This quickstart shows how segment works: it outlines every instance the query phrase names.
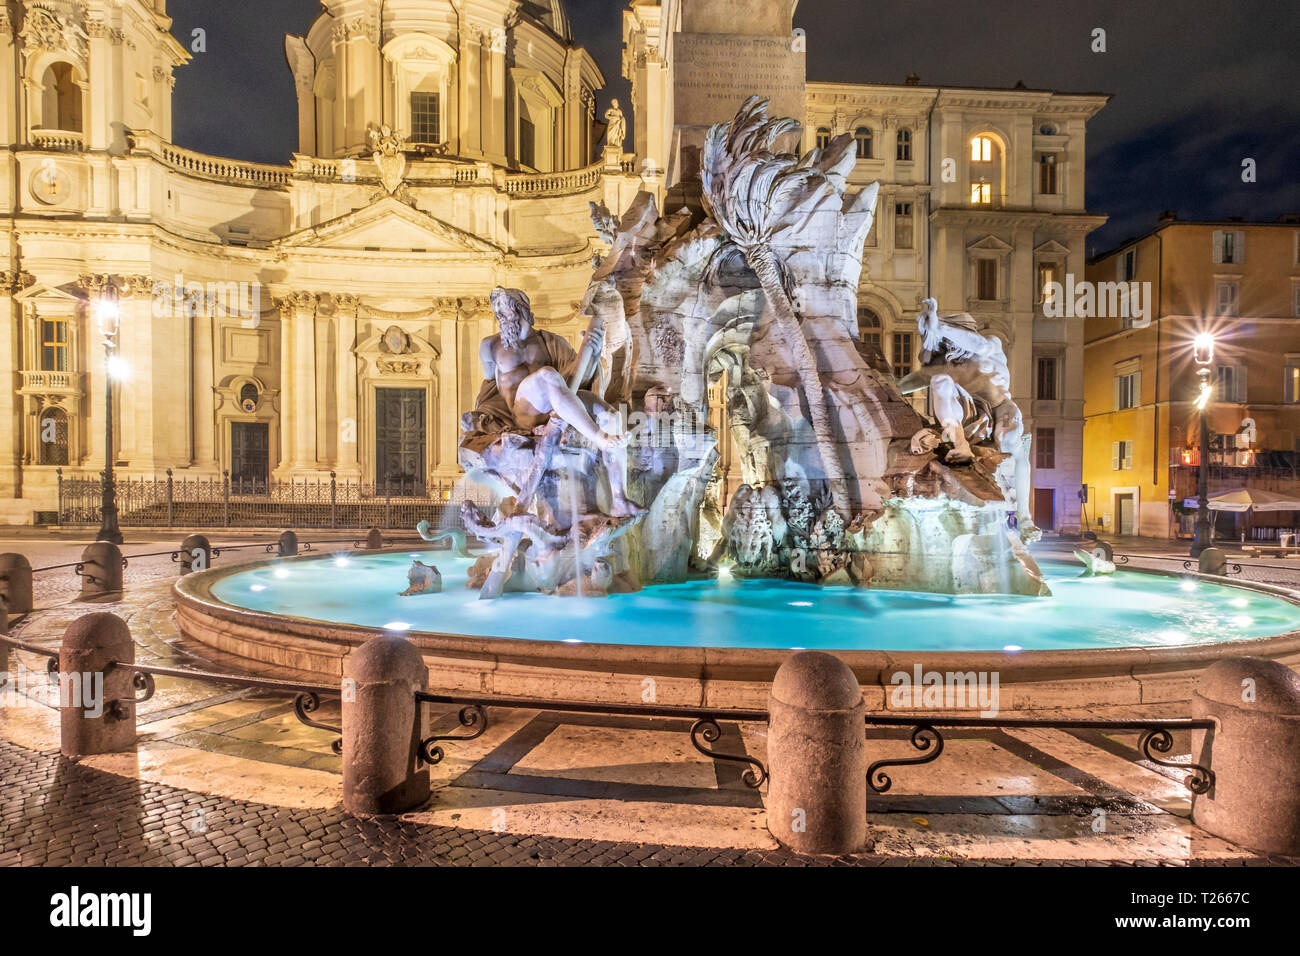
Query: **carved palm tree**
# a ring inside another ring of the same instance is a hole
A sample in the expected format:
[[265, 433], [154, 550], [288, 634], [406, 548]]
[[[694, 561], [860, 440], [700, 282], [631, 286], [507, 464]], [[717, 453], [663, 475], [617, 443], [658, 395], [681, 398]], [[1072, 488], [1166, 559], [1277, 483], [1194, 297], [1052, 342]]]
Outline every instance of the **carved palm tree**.
[[789, 277], [774, 248], [782, 234], [807, 230], [811, 218], [829, 199], [842, 200], [844, 167], [853, 161], [851, 136], [837, 137], [826, 149], [812, 151], [799, 161], [794, 155], [774, 152], [777, 139], [799, 128], [796, 121], [788, 118], [768, 119], [766, 98], [752, 96], [743, 105], [732, 122], [712, 126], [706, 141], [701, 174], [705, 206], [726, 235], [721, 257], [739, 252], [758, 278], [774, 313], [779, 335], [799, 375], [834, 509], [846, 520], [851, 518], [848, 492], [815, 355], [803, 331], [789, 292]]

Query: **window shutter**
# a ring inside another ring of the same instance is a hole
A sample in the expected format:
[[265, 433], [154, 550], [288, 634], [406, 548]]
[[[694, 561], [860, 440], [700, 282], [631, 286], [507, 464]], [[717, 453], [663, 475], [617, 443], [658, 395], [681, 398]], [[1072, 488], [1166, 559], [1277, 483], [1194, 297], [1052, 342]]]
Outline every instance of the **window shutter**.
[[1137, 408], [1142, 404], [1141, 399], [1141, 371], [1133, 372], [1132, 383], [1131, 406]]
[[1244, 263], [1244, 243], [1245, 235], [1244, 231], [1237, 231], [1235, 234], [1234, 251], [1234, 263], [1239, 264]]
[[1235, 402], [1242, 404], [1247, 403], [1247, 368], [1244, 366], [1237, 366], [1234, 374], [1235, 394]]
[[1112, 470], [1119, 470], [1120, 466], [1120, 454], [1121, 442], [1112, 442]]
[[1121, 376], [1115, 376], [1113, 380], [1113, 408], [1117, 411], [1121, 409]]
[[1213, 250], [1212, 261], [1217, 264], [1223, 262], [1223, 231], [1219, 230], [1215, 230], [1213, 234]]
[[1283, 402], [1287, 404], [1294, 403], [1296, 400], [1294, 393], [1294, 383], [1295, 367], [1291, 366], [1284, 367]]

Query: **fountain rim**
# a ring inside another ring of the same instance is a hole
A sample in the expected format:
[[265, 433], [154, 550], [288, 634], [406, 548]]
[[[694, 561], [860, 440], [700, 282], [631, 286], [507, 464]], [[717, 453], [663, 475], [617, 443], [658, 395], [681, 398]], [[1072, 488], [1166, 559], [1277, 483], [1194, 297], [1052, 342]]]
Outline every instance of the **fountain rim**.
[[[865, 683], [877, 683], [886, 669], [893, 672], [916, 663], [927, 669], [960, 670], [998, 670], [1002, 682], [1049, 681], [1066, 672], [1070, 678], [1134, 675], [1137, 670], [1158, 673], [1167, 668], [1182, 670], [1239, 655], [1300, 658], [1300, 629], [1267, 636], [1198, 644], [975, 651], [826, 649], [848, 663]], [[465, 659], [478, 658], [528, 666], [552, 664], [565, 669], [610, 670], [626, 675], [655, 676], [695, 673], [708, 680], [769, 680], [795, 649], [622, 644], [500, 637], [412, 629], [400, 633], [424, 653]], [[318, 642], [324, 647], [349, 650], [376, 636], [392, 632], [382, 627], [324, 620], [250, 609], [215, 597], [211, 587], [228, 576], [290, 561], [303, 563], [333, 558], [328, 554], [306, 554], [208, 570], [179, 578], [172, 587], [181, 622], [195, 625], [197, 618]], [[1268, 594], [1300, 607], [1300, 592], [1262, 582], [1232, 581], [1198, 572], [1126, 567], [1125, 571], [1163, 577], [1200, 580], [1228, 587]], [[363, 551], [360, 555], [410, 554], [410, 546]], [[186, 633], [205, 644], [204, 635]]]

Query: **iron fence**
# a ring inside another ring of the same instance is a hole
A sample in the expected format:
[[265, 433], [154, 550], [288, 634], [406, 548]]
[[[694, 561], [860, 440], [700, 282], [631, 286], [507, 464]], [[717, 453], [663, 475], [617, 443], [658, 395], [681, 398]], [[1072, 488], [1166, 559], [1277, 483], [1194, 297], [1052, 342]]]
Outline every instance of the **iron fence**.
[[[491, 504], [487, 491], [478, 486], [447, 482], [431, 483], [394, 479], [376, 483], [330, 478], [254, 482], [228, 476], [190, 478], [176, 477], [170, 469], [163, 477], [118, 477], [115, 486], [121, 527], [330, 528], [344, 529], [411, 528], [423, 520], [436, 530], [463, 530], [459, 507], [467, 499], [481, 505]], [[98, 525], [101, 515], [103, 478], [64, 477], [60, 468], [58, 475], [58, 518], [60, 525]]]

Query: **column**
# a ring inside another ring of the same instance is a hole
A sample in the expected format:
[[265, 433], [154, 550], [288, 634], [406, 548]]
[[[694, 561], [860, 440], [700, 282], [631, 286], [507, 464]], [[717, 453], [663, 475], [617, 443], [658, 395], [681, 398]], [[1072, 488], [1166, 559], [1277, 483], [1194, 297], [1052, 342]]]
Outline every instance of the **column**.
[[274, 302], [279, 312], [279, 342], [280, 376], [278, 397], [279, 437], [279, 460], [276, 466], [277, 477], [282, 477], [297, 459], [294, 439], [293, 380], [293, 325], [292, 318], [294, 307], [291, 296], [274, 298]]
[[293, 331], [293, 389], [292, 393], [295, 465], [298, 470], [313, 470], [317, 467], [316, 390], [317, 369], [316, 358], [316, 317], [317, 297], [309, 293], [297, 293], [293, 296], [294, 306], [291, 323]]
[[337, 332], [336, 404], [338, 428], [336, 470], [340, 478], [360, 479], [359, 448], [361, 429], [358, 417], [358, 365], [355, 351], [358, 317], [359, 298], [354, 295], [335, 295]]
[[487, 158], [498, 165], [506, 166], [506, 125], [509, 120], [507, 112], [506, 58], [504, 36], [504, 32], [495, 36], [491, 33], [487, 34], [489, 69], [488, 81], [482, 102], [482, 115], [487, 117], [489, 125], [484, 138]]
[[[440, 353], [437, 359], [436, 375], [437, 395], [437, 443], [435, 469], [436, 477], [445, 479], [458, 477], [460, 472], [457, 453], [459, 437], [459, 418], [462, 410], [457, 388], [457, 334], [465, 313], [459, 308], [439, 309], [435, 319], [439, 331]], [[476, 376], [470, 376], [476, 386], [482, 375], [480, 371]]]

